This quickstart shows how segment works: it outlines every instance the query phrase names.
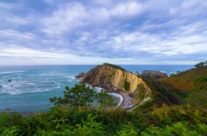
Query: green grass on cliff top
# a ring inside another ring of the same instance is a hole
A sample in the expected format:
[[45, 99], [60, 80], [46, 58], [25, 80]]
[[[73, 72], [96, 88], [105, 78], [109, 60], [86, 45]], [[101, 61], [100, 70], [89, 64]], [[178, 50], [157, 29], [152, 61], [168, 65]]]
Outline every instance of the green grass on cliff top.
[[199, 77], [204, 75], [207, 76], [207, 66], [204, 66], [204, 67], [192, 69], [187, 71], [182, 72], [179, 74], [171, 76], [168, 78], [161, 80], [163, 82], [167, 84], [173, 85], [176, 88], [183, 91], [188, 91], [194, 88], [195, 88], [194, 83], [195, 80], [199, 78]]

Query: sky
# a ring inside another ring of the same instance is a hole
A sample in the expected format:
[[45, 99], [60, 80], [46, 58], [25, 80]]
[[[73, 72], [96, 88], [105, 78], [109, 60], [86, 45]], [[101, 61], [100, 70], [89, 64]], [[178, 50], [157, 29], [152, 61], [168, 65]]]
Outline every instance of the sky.
[[201, 61], [207, 61], [207, 0], [0, 0], [0, 65], [30, 65], [59, 64], [100, 64], [106, 62], [116, 64], [152, 64], [163, 65], [168, 64], [191, 65]]

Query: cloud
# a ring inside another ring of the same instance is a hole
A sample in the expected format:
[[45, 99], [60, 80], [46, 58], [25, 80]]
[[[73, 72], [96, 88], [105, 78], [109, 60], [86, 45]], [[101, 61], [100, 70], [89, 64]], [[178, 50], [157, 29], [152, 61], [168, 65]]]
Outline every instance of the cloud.
[[99, 0], [77, 1], [73, 0], [69, 1], [63, 0], [58, 1], [52, 0], [44, 0], [36, 2], [32, 1], [29, 2], [18, 0], [13, 3], [6, 2], [0, 2], [0, 10], [1, 14], [0, 19], [0, 64], [12, 62], [21, 63], [29, 63], [40, 64], [51, 64], [55, 63], [62, 64], [74, 64], [79, 63], [83, 64], [90, 63], [99, 63], [103, 62], [137, 64], [171, 63], [176, 64], [189, 64], [207, 59], [206, 55], [207, 51], [206, 45], [207, 27], [206, 21], [207, 16], [206, 12], [207, 4], [206, 0], [186, 0], [182, 1], [178, 0], [171, 1], [161, 0], [153, 1], [155, 0], [126, 0], [107, 0], [103, 1]]
[[45, 32], [50, 35], [57, 35], [62, 34], [68, 32], [77, 28], [79, 28], [79, 29], [84, 26], [98, 24], [96, 23], [101, 24], [106, 21], [108, 21], [113, 18], [123, 18], [128, 17], [135, 16], [139, 14], [143, 11], [142, 5], [140, 3], [134, 2], [128, 2], [124, 3], [121, 3], [117, 4], [110, 8], [103, 8], [105, 7], [97, 8], [89, 8], [80, 3], [70, 3], [64, 6], [60, 6], [57, 10], [53, 12], [51, 16], [47, 17], [42, 20], [42, 23], [44, 27], [43, 32]]
[[0, 33], [1, 37], [0, 38], [14, 39], [17, 40], [31, 40], [35, 39], [35, 37], [32, 33], [26, 32], [22, 33], [21, 31], [21, 33], [17, 31], [11, 29], [7, 29], [5, 30], [0, 30]]

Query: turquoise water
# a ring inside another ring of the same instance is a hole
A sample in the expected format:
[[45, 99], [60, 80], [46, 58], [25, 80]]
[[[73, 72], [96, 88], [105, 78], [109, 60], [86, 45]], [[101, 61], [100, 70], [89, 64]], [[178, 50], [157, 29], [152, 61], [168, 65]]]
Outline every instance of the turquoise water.
[[[46, 111], [51, 105], [48, 99], [55, 96], [62, 96], [65, 86], [69, 86], [71, 87], [75, 84], [79, 82], [79, 79], [74, 78], [75, 75], [81, 72], [86, 72], [96, 65], [62, 65], [56, 66], [0, 66], [0, 111], [9, 108], [11, 112], [15, 111], [16, 112], [36, 112], [41, 110]], [[165, 72], [169, 74], [177, 71], [181, 71], [192, 68], [192, 66], [186, 65], [183, 66], [181, 65], [126, 65], [119, 65], [127, 70], [132, 72], [136, 72], [136, 71], [140, 72], [144, 70], [157, 70]]]

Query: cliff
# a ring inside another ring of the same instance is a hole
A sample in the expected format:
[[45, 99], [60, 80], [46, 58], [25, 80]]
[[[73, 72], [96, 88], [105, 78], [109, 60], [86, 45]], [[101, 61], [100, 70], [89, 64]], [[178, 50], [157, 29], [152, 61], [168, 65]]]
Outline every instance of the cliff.
[[[81, 84], [84, 83], [88, 83], [92, 85], [94, 87], [100, 87], [106, 89], [107, 91], [111, 91], [116, 92], [122, 94], [123, 97], [129, 96], [130, 98], [130, 103], [135, 104], [139, 103], [139, 102], [145, 98], [150, 95], [151, 91], [150, 89], [143, 80], [136, 75], [130, 72], [128, 72], [122, 68], [118, 66], [113, 65], [106, 63], [102, 64], [104, 65], [100, 65], [92, 69], [84, 75], [84, 76], [80, 82]], [[125, 101], [122, 103], [126, 103], [123, 105], [131, 105], [127, 102]]]

